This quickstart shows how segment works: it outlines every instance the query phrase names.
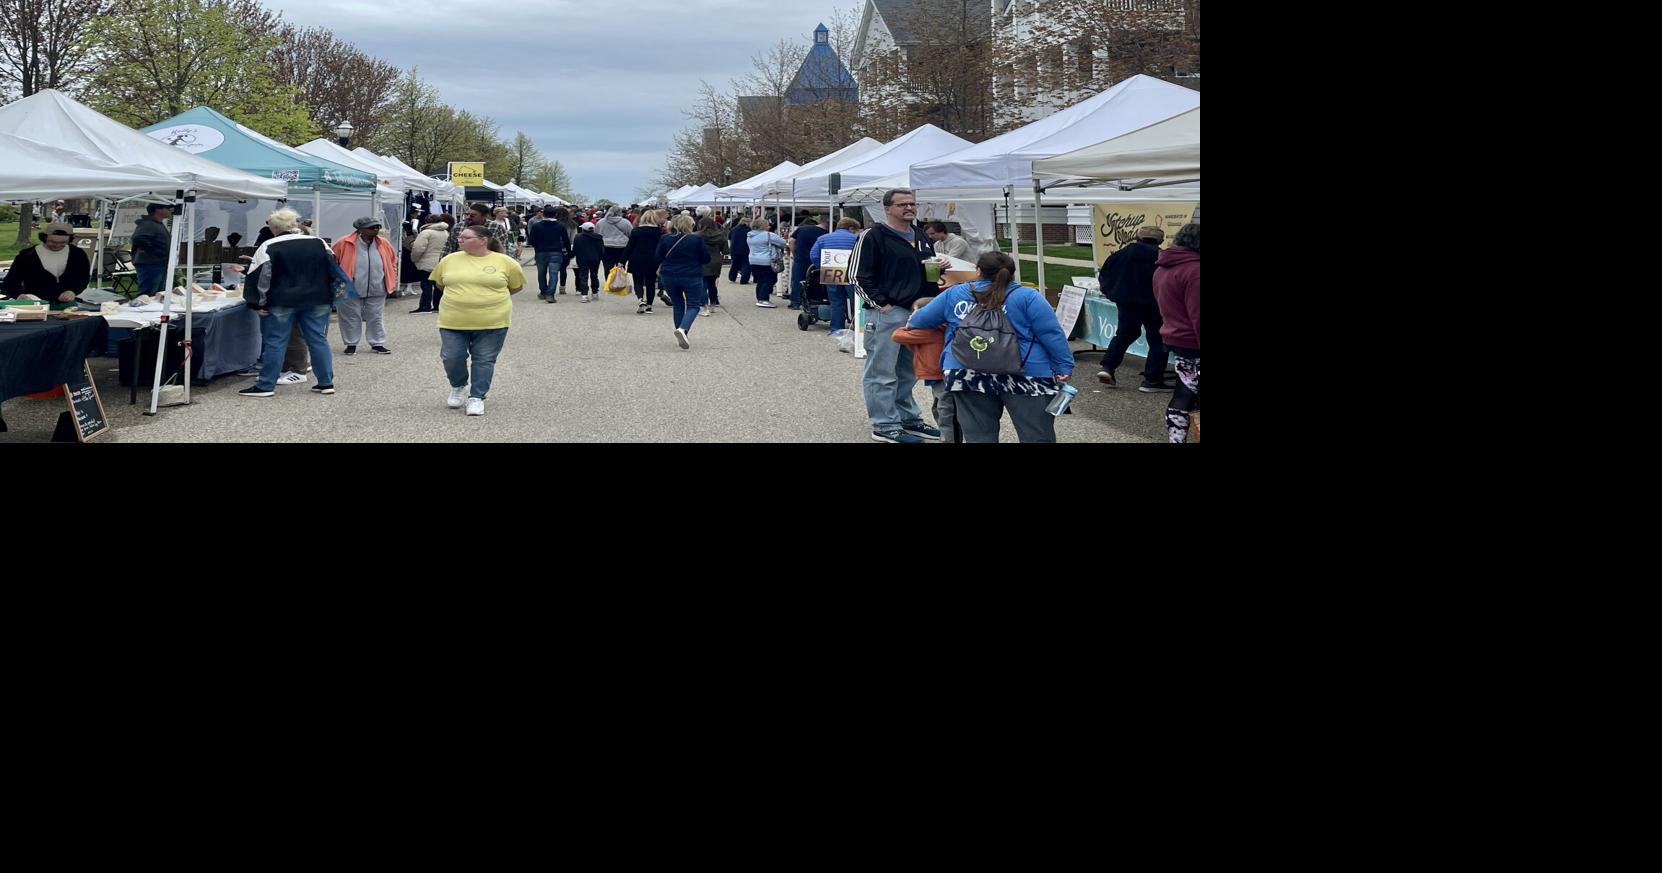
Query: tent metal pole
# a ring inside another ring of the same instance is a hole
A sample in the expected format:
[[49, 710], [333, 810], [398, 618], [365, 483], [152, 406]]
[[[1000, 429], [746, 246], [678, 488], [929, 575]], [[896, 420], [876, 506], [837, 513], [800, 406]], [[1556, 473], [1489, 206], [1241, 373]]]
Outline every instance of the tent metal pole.
[[195, 237], [197, 230], [197, 199], [195, 191], [189, 191], [186, 196], [185, 212], [187, 225], [186, 240], [187, 247], [185, 293], [186, 304], [185, 317], [185, 329], [182, 340], [184, 350], [182, 378], [184, 403], [188, 405], [191, 401], [191, 387], [192, 383], [191, 368], [193, 354], [192, 335], [193, 323], [193, 305], [195, 281]]
[[[170, 315], [171, 286], [178, 261], [178, 242], [183, 217], [175, 216], [170, 235], [170, 248], [164, 280], [163, 297], [163, 309], [158, 327], [159, 334], [150, 405], [145, 415], [154, 416], [157, 411], [163, 371], [166, 354]], [[175, 201], [183, 201], [185, 192], [181, 190], [176, 192]]]
[[1036, 177], [1033, 181], [1033, 186], [1035, 213], [1036, 246], [1038, 290], [1044, 294], [1047, 289], [1046, 284], [1043, 225], [1041, 199], [1043, 190], [1039, 181]]

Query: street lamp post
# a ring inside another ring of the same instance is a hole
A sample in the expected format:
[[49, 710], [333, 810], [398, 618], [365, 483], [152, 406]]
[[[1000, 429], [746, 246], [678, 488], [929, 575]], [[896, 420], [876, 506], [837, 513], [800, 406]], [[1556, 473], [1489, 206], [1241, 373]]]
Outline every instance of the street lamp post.
[[350, 139], [355, 130], [351, 122], [343, 120], [334, 128], [334, 132], [338, 138], [339, 145], [343, 148], [348, 148]]

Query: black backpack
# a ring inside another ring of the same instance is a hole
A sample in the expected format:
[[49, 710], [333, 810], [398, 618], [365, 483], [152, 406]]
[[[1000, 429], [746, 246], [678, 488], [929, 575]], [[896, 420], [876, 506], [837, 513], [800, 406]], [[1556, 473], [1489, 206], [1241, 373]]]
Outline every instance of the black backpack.
[[963, 366], [979, 373], [1017, 375], [1025, 375], [1025, 359], [1021, 356], [1018, 336], [1002, 308], [994, 309], [977, 302], [960, 322], [956, 330], [952, 346], [953, 357]]

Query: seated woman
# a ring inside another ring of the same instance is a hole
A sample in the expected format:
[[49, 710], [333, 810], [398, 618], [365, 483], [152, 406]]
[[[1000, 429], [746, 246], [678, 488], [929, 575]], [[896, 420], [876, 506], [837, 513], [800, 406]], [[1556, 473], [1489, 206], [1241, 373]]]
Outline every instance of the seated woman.
[[17, 298], [24, 294], [32, 294], [59, 310], [74, 308], [77, 295], [86, 289], [90, 278], [90, 259], [85, 251], [71, 244], [73, 230], [64, 222], [52, 222], [40, 233], [41, 245], [26, 249], [17, 255], [3, 283], [3, 290], [8, 297]]

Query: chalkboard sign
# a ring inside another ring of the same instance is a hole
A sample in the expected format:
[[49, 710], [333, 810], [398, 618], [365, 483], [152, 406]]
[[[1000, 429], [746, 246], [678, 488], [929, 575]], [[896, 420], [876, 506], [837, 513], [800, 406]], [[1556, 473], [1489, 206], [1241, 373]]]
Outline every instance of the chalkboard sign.
[[109, 430], [109, 424], [88, 363], [84, 363], [84, 379], [76, 379], [66, 385], [66, 394], [70, 415], [73, 419], [77, 437], [82, 443], [87, 442]]

